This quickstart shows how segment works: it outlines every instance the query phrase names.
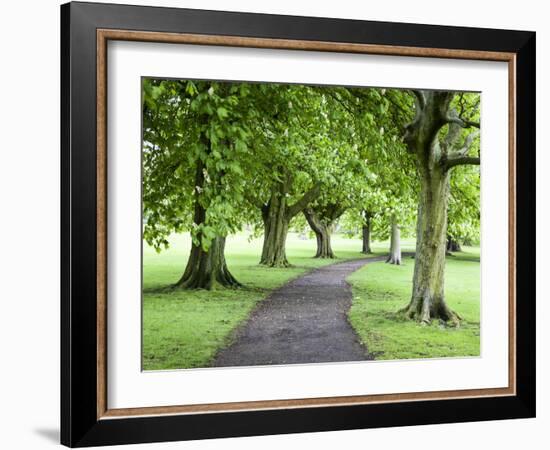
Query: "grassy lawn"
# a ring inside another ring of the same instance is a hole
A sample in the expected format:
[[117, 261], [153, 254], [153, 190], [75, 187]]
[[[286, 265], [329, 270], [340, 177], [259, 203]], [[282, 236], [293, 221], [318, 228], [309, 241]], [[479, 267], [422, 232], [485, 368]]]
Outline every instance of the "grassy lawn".
[[414, 262], [410, 257], [404, 257], [404, 265], [398, 266], [381, 263], [373, 263], [364, 267], [350, 276], [348, 280], [353, 286], [353, 304], [349, 314], [350, 321], [363, 342], [376, 359], [392, 360], [399, 359], [471, 356], [478, 356], [480, 352], [480, 277], [479, 248], [464, 247], [463, 252], [447, 258], [445, 283], [446, 301], [464, 319], [460, 328], [446, 328], [435, 322], [428, 326], [421, 326], [413, 322], [397, 319], [394, 313], [408, 304], [410, 300]]
[[[229, 344], [232, 331], [247, 318], [256, 304], [267, 296], [271, 290], [314, 268], [333, 263], [334, 260], [313, 259], [316, 244], [315, 239], [300, 239], [295, 233], [290, 233], [287, 242], [287, 256], [293, 267], [281, 269], [266, 268], [258, 266], [261, 250], [261, 239], [249, 240], [244, 234], [228, 237], [226, 245], [226, 257], [229, 269], [238, 280], [245, 285], [245, 289], [208, 291], [200, 290], [163, 292], [162, 288], [176, 282], [184, 270], [190, 248], [189, 235], [172, 236], [170, 249], [159, 254], [145, 245], [143, 253], [143, 304], [142, 365], [144, 370], [151, 370], [206, 367], [218, 350]], [[340, 260], [364, 257], [360, 252], [361, 242], [334, 235], [333, 240], [333, 249]], [[387, 247], [387, 242], [374, 247], [375, 251], [384, 251]]]
[[[233, 329], [247, 319], [256, 304], [267, 296], [271, 290], [308, 271], [336, 261], [314, 259], [315, 239], [302, 239], [290, 232], [287, 243], [287, 256], [294, 267], [282, 269], [265, 268], [258, 265], [261, 248], [261, 239], [248, 240], [245, 234], [229, 237], [226, 246], [226, 256], [229, 268], [245, 288], [236, 290], [196, 291], [177, 291], [163, 292], [163, 288], [177, 281], [185, 267], [190, 247], [189, 235], [172, 236], [170, 249], [159, 254], [145, 245], [143, 257], [143, 370], [154, 370], [207, 367], [217, 351], [230, 343]], [[446, 289], [448, 302], [465, 320], [460, 329], [443, 329], [437, 324], [424, 328], [414, 323], [395, 320], [391, 315], [409, 301], [414, 260], [404, 257], [405, 266], [394, 266], [381, 263], [373, 263], [354, 273], [349, 279], [353, 286], [354, 303], [350, 312], [350, 321], [369, 350], [378, 359], [395, 359], [479, 355], [479, 249], [467, 248], [465, 252], [447, 259]], [[335, 235], [333, 239], [333, 249], [340, 260], [360, 258], [360, 241]], [[387, 253], [388, 242], [372, 244], [375, 255]], [[405, 239], [402, 243], [403, 251], [414, 250], [414, 241]]]

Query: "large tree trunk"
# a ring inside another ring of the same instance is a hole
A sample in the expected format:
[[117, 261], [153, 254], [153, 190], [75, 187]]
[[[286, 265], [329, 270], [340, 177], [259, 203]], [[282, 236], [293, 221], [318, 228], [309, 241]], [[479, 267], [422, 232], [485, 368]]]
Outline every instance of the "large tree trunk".
[[272, 267], [287, 267], [290, 265], [286, 256], [286, 241], [290, 219], [288, 218], [286, 197], [278, 192], [274, 192], [268, 204], [262, 210], [262, 216], [264, 224], [264, 239], [260, 264]]
[[390, 248], [390, 252], [386, 263], [401, 265], [402, 260], [402, 256], [400, 242], [400, 229], [397, 223], [395, 216], [392, 216], [391, 231]]
[[362, 227], [362, 253], [367, 254], [371, 254], [372, 252], [370, 244], [371, 222], [371, 215], [368, 213], [364, 213], [364, 223]]
[[193, 244], [185, 272], [175, 286], [184, 289], [206, 289], [210, 290], [216, 287], [236, 287], [241, 286], [228, 270], [224, 255], [225, 241], [225, 237], [215, 237], [211, 243], [207, 252], [199, 245]]
[[336, 258], [331, 247], [331, 241], [332, 223], [326, 224], [321, 220], [312, 208], [306, 208], [303, 212], [309, 225], [316, 235], [317, 245], [317, 250], [314, 258]]
[[[455, 93], [440, 91], [413, 91], [416, 97], [415, 118], [406, 128], [404, 140], [410, 152], [414, 154], [421, 187], [419, 197], [416, 236], [416, 248], [412, 295], [409, 305], [402, 310], [406, 317], [428, 324], [434, 318], [459, 325], [460, 317], [446, 305], [444, 294], [444, 284], [447, 220], [447, 208], [449, 192], [449, 169], [460, 164], [479, 164], [479, 158], [467, 156], [468, 149], [475, 137], [475, 133], [470, 134], [466, 139], [463, 147], [456, 151], [453, 146], [460, 141], [460, 127], [469, 126], [457, 116], [456, 111], [449, 109]], [[439, 132], [448, 123], [448, 132], [441, 142]]]
[[444, 281], [447, 219], [447, 208], [449, 188], [449, 172], [436, 165], [420, 163], [418, 169], [421, 175], [421, 189], [419, 201], [416, 236], [416, 247], [412, 297], [410, 303], [404, 310], [405, 316], [428, 324], [433, 319], [441, 319], [458, 325], [460, 317], [447, 306], [444, 295]]
[[270, 199], [267, 204], [261, 207], [262, 217], [264, 225], [264, 239], [260, 264], [270, 267], [286, 267], [290, 266], [286, 254], [286, 241], [289, 225], [292, 218], [303, 210], [319, 193], [319, 185], [317, 184], [310, 189], [297, 201], [290, 206], [287, 201], [287, 195], [289, 191], [291, 182], [290, 176], [287, 176], [286, 182], [278, 182], [274, 184]]
[[[197, 243], [193, 242], [186, 268], [181, 278], [174, 286], [175, 288], [188, 289], [212, 289], [218, 286], [229, 287], [237, 287], [241, 285], [232, 275], [228, 270], [224, 255], [225, 243], [225, 236], [216, 237], [208, 244], [208, 250], [204, 250], [203, 245], [203, 236], [199, 234]], [[194, 218], [194, 223], [198, 225], [204, 223], [206, 216], [206, 209], [200, 204], [199, 200], [200, 192], [196, 188], [195, 193]], [[199, 187], [203, 187], [204, 181], [203, 163], [198, 162], [195, 177], [195, 185]]]

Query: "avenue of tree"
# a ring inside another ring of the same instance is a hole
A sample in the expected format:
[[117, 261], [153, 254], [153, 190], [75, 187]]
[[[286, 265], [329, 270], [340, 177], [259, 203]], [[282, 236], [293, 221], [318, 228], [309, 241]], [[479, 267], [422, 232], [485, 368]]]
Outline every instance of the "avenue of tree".
[[286, 238], [290, 228], [308, 226], [317, 239], [316, 258], [335, 258], [330, 236], [336, 228], [358, 230], [363, 244], [357, 250], [369, 254], [371, 238], [391, 239], [388, 263], [401, 264], [400, 235], [413, 235], [416, 239], [413, 285], [409, 304], [400, 312], [404, 317], [426, 323], [436, 319], [458, 325], [461, 318], [446, 305], [444, 293], [445, 255], [479, 238], [479, 94], [441, 91], [327, 87], [296, 85], [143, 79], [143, 239], [159, 251], [167, 247], [170, 233], [189, 232], [193, 241], [188, 262], [182, 261], [182, 275], [174, 284], [175, 289], [237, 288], [241, 284], [231, 273], [224, 256], [225, 238], [247, 226], [252, 226], [263, 242], [259, 264], [273, 268], [290, 266], [285, 249]]

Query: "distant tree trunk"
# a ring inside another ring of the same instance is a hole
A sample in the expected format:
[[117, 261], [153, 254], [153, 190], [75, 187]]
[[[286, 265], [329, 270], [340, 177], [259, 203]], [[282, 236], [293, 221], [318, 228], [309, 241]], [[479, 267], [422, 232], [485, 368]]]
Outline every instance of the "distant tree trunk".
[[401, 265], [402, 257], [400, 242], [400, 229], [397, 223], [395, 216], [392, 216], [391, 231], [390, 249], [390, 253], [386, 262], [387, 263], [398, 265]]
[[447, 253], [457, 252], [461, 252], [461, 247], [459, 243], [450, 236], [448, 236], [447, 239], [447, 248], [446, 246]]
[[272, 193], [270, 201], [262, 209], [262, 217], [264, 225], [264, 239], [260, 264], [272, 267], [288, 267], [289, 263], [286, 256], [286, 249], [285, 247], [290, 219], [287, 212], [287, 199], [282, 190], [283, 185], [279, 184], [278, 189]]
[[336, 258], [331, 247], [331, 241], [332, 223], [323, 223], [323, 222], [312, 208], [306, 208], [303, 212], [306, 219], [316, 236], [317, 244], [317, 250], [314, 258]]
[[364, 212], [364, 222], [362, 228], [362, 253], [367, 254], [371, 254], [372, 252], [370, 244], [371, 224], [371, 216], [368, 212]]
[[286, 239], [290, 222], [293, 217], [300, 212], [318, 195], [319, 189], [319, 185], [315, 185], [302, 196], [296, 203], [289, 205], [287, 200], [287, 196], [291, 181], [287, 178], [286, 182], [278, 182], [274, 184], [270, 199], [267, 204], [263, 205], [261, 209], [264, 226], [264, 239], [260, 264], [270, 267], [287, 267], [290, 265], [287, 259], [286, 252]]
[[[228, 270], [224, 255], [225, 243], [225, 236], [216, 237], [209, 243], [208, 250], [203, 250], [203, 236], [198, 235], [198, 243], [193, 242], [185, 271], [179, 281], [175, 284], [174, 288], [189, 289], [206, 289], [210, 290], [218, 286], [229, 287], [237, 287], [241, 285]], [[200, 192], [195, 190], [194, 223], [198, 225], [204, 223], [206, 216], [206, 209], [200, 204], [199, 200]], [[195, 177], [195, 186], [202, 187], [204, 183], [203, 165], [200, 161], [197, 165]]]

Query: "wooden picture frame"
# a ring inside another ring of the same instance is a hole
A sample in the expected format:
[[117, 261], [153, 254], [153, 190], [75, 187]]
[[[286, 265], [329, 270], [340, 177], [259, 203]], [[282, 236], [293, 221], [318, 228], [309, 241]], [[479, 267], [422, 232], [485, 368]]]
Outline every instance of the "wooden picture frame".
[[[534, 267], [535, 225], [535, 33], [528, 32], [237, 13], [85, 3], [76, 2], [61, 6], [61, 176], [61, 262], [61, 393], [61, 442], [69, 446], [84, 446], [285, 433], [532, 417], [535, 413], [535, 275]], [[106, 223], [107, 119], [106, 115], [107, 43], [115, 40], [351, 53], [504, 61], [509, 67], [509, 311], [509, 382], [506, 388], [261, 401], [121, 409], [109, 409], [106, 399], [106, 349], [107, 335], [106, 314], [107, 234]]]

